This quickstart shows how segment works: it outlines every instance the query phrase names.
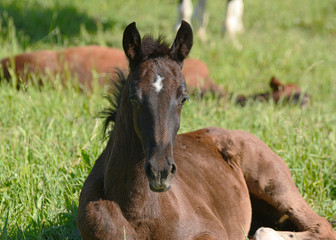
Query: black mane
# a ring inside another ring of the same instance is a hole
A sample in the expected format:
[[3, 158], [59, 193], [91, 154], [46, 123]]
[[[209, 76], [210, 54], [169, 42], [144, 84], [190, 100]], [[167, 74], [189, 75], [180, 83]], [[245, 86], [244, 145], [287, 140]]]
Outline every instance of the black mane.
[[[111, 86], [112, 91], [109, 95], [105, 96], [105, 100], [106, 98], [110, 105], [110, 106], [106, 108], [99, 113], [99, 117], [104, 119], [103, 134], [104, 137], [106, 137], [106, 133], [110, 125], [111, 125], [112, 129], [115, 122], [115, 121], [121, 98], [121, 94], [126, 82], [126, 78], [125, 74], [121, 69], [117, 68], [115, 75], [111, 82], [112, 88]], [[111, 131], [109, 131], [109, 136]]]

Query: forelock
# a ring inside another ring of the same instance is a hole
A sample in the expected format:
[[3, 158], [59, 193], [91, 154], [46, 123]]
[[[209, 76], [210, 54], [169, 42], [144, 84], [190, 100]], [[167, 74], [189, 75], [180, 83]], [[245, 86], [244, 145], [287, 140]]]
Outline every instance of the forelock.
[[146, 60], [152, 58], [162, 57], [169, 56], [170, 52], [170, 49], [168, 44], [165, 40], [163, 36], [158, 37], [160, 38], [155, 39], [151, 36], [148, 35], [144, 37], [142, 41], [142, 56], [143, 60]]

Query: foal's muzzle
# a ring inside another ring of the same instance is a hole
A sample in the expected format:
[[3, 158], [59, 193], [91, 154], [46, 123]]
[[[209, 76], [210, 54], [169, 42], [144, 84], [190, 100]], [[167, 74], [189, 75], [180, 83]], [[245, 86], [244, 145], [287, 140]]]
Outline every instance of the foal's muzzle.
[[150, 189], [155, 192], [164, 192], [169, 190], [171, 186], [173, 177], [176, 173], [177, 168], [175, 164], [174, 163], [168, 164], [168, 163], [164, 165], [165, 166], [159, 169], [156, 164], [151, 164], [151, 162], [150, 162], [146, 165], [145, 170], [145, 172], [149, 182]]

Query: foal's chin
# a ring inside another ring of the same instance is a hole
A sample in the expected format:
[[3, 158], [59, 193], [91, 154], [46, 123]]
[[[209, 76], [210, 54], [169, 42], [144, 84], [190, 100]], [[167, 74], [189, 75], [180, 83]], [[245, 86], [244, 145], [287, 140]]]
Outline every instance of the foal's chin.
[[159, 185], [151, 183], [149, 183], [150, 190], [154, 192], [165, 192], [169, 190], [170, 190], [171, 186], [171, 183], [167, 184], [163, 184]]

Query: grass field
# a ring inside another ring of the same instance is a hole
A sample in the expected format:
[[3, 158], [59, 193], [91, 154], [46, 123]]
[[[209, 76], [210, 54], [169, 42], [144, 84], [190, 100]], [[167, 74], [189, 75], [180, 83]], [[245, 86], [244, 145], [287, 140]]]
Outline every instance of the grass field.
[[[302, 110], [299, 106], [265, 103], [255, 103], [242, 108], [228, 101], [209, 96], [201, 100], [193, 95], [183, 111], [180, 133], [208, 126], [218, 126], [229, 129], [242, 129], [257, 135], [285, 160], [302, 195], [315, 211], [330, 220], [336, 230], [336, 16], [336, 2], [332, 0], [281, 0], [276, 1], [246, 0], [244, 20], [245, 32], [240, 39], [244, 49], [238, 52], [227, 39], [223, 39], [220, 34], [225, 8], [225, 1], [213, 0], [209, 4], [210, 22], [207, 30], [208, 41], [203, 43], [196, 39], [191, 56], [202, 59], [210, 68], [212, 78], [230, 92], [247, 94], [267, 90], [270, 77], [274, 74], [287, 83], [291, 82], [299, 84], [312, 98], [311, 104]], [[105, 144], [102, 137], [102, 120], [95, 117], [108, 104], [103, 98], [107, 90], [98, 88], [92, 93], [83, 94], [74, 87], [46, 86], [41, 89], [33, 85], [18, 91], [10, 83], [1, 81], [0, 86], [0, 239], [80, 239], [75, 223], [80, 188]], [[165, 34], [170, 42], [174, 36], [173, 27], [177, 17], [177, 0], [112, 1], [98, 0], [53, 1], [49, 0], [0, 0], [0, 58], [18, 53], [40, 49], [59, 49], [70, 46], [92, 44], [120, 47], [123, 30], [128, 23], [135, 21], [141, 33]]]

